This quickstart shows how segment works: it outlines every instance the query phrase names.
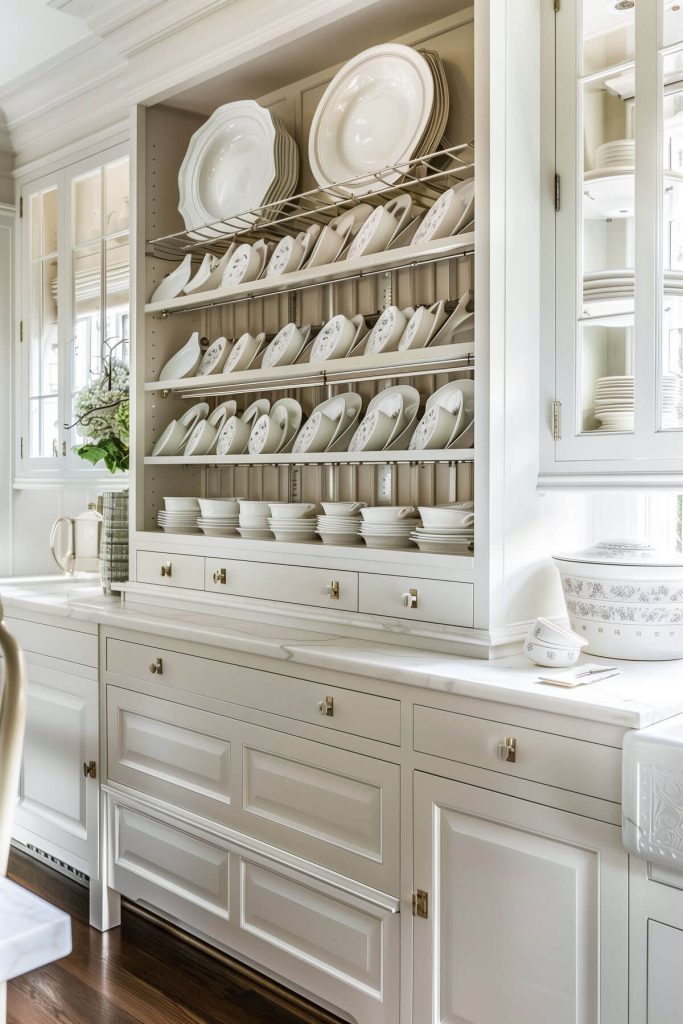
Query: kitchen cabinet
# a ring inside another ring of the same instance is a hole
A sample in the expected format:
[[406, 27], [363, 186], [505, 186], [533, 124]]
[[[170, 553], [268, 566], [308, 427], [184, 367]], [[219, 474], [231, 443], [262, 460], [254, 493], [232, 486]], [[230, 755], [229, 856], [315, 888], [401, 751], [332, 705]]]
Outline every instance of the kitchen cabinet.
[[416, 910], [414, 921], [414, 1021], [466, 1021], [470, 1024], [490, 1024], [501, 1019], [511, 1024], [532, 1022], [626, 1024], [628, 1017], [628, 860], [616, 827], [455, 781], [417, 772], [414, 778], [414, 838]]
[[648, 938], [648, 967], [647, 971], [648, 991], [647, 1020], [648, 1024], [678, 1024], [683, 1004], [683, 974], [681, 970], [683, 963], [683, 930], [650, 920]]

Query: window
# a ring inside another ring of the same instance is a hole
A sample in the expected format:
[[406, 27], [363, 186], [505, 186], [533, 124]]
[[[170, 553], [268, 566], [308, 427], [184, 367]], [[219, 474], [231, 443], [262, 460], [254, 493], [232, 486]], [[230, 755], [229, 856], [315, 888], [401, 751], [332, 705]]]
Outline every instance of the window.
[[75, 429], [74, 397], [100, 372], [103, 357], [112, 351], [118, 360], [130, 362], [130, 316], [129, 159], [125, 152], [118, 148], [30, 184], [22, 190], [23, 220], [21, 234], [22, 272], [19, 376], [20, 408], [18, 478], [59, 479], [84, 479], [105, 475], [102, 467], [91, 467], [71, 452], [81, 439]]

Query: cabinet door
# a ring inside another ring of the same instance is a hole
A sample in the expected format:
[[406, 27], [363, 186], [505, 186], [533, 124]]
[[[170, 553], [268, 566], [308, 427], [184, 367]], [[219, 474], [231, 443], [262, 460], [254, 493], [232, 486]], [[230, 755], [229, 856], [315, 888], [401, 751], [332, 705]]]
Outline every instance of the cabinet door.
[[647, 1024], [680, 1024], [683, 1004], [683, 930], [654, 921], [648, 922]]
[[414, 919], [414, 1021], [444, 1024], [603, 1024], [627, 1024], [628, 860], [615, 827], [445, 779], [415, 773], [415, 887], [428, 893], [428, 917]]
[[89, 843], [96, 843], [97, 799], [98, 782], [84, 775], [83, 762], [96, 761], [98, 755], [97, 680], [80, 674], [76, 666], [68, 670], [64, 662], [54, 662], [55, 667], [48, 666], [44, 657], [39, 665], [28, 656], [29, 691], [28, 711], [18, 806], [15, 817], [15, 835], [21, 842], [29, 842], [89, 874]]

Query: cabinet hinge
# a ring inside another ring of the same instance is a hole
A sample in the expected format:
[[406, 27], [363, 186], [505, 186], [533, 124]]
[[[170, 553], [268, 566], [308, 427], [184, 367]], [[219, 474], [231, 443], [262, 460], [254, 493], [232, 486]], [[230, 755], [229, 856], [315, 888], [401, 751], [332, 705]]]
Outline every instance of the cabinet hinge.
[[555, 211], [558, 212], [560, 211], [561, 203], [561, 188], [560, 175], [555, 173], [555, 181], [554, 185], [555, 189]]
[[561, 0], [553, 0], [553, 9], [555, 13], [559, 12]]
[[412, 915], [421, 918], [428, 918], [428, 905], [429, 899], [428, 894], [426, 891], [418, 889], [417, 891], [412, 894]]
[[23, 436], [21, 437], [20, 438], [20, 458], [23, 459], [24, 455], [24, 440]]
[[19, 337], [20, 343], [23, 343], [24, 337], [24, 327], [23, 320], [20, 320], [19, 327]]
[[19, 203], [19, 215], [20, 219], [23, 218], [23, 196], [20, 196]]
[[558, 400], [554, 400], [552, 406], [553, 437], [554, 441], [559, 441], [561, 438], [561, 402]]

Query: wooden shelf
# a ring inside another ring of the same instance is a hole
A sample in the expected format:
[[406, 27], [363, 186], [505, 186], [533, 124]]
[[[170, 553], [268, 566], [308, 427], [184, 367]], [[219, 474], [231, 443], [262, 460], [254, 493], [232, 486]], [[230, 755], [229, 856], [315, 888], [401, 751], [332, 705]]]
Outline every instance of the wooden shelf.
[[354, 452], [296, 453], [257, 455], [244, 454], [220, 456], [216, 455], [198, 456], [147, 456], [144, 460], [144, 465], [157, 466], [261, 466], [286, 465], [336, 465], [406, 463], [440, 463], [475, 462], [475, 448], [463, 449], [454, 449], [427, 451], [406, 451]]
[[455, 237], [433, 240], [418, 247], [410, 245], [350, 260], [344, 260], [319, 267], [305, 269], [275, 278], [267, 278], [238, 285], [229, 290], [217, 289], [190, 295], [182, 295], [166, 301], [146, 303], [145, 312], [163, 317], [179, 312], [205, 309], [309, 288], [344, 280], [374, 276], [381, 273], [448, 259], [469, 257], [474, 254], [474, 232], [469, 232]]

